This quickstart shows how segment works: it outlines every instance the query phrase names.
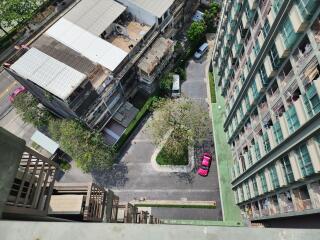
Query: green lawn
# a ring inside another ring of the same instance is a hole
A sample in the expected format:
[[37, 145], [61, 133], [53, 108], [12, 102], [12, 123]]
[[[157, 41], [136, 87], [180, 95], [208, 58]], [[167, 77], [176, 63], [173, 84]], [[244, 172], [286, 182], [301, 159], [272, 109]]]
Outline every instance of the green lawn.
[[187, 146], [183, 147], [185, 149], [182, 149], [181, 154], [173, 154], [167, 151], [166, 150], [166, 143], [159, 153], [156, 158], [156, 162], [160, 165], [188, 165], [188, 148]]
[[215, 148], [217, 160], [219, 175], [220, 189], [220, 193], [223, 210], [224, 217], [224, 221], [229, 222], [237, 222], [241, 223], [242, 221], [239, 208], [235, 204], [233, 192], [231, 188], [231, 175], [230, 170], [233, 166], [232, 156], [230, 146], [228, 145], [225, 133], [223, 129], [225, 106], [224, 100], [221, 95], [220, 91], [217, 91], [216, 98], [217, 102], [212, 104], [213, 125], [214, 131], [214, 136]]
[[209, 72], [209, 81], [210, 87], [211, 101], [212, 103], [216, 103], [216, 97], [215, 86], [214, 77], [212, 72]]

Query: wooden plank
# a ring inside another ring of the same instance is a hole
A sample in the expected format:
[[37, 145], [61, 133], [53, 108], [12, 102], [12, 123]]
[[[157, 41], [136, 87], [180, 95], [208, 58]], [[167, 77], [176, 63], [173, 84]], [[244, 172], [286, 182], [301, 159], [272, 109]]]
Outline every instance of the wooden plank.
[[61, 214], [72, 215], [80, 215], [82, 212], [82, 206], [84, 195], [52, 195], [51, 198], [49, 207], [48, 212], [48, 214], [53, 215]]

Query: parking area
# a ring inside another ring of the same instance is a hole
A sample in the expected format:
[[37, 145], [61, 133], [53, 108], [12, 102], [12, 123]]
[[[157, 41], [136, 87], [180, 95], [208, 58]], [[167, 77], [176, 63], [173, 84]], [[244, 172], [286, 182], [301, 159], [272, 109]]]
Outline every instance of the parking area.
[[[216, 163], [214, 159], [211, 166], [209, 175], [206, 177], [199, 176], [196, 172], [200, 163], [203, 152], [213, 152], [212, 131], [208, 132], [208, 139], [200, 139], [195, 149], [196, 166], [191, 173], [160, 173], [154, 170], [151, 165], [150, 160], [155, 148], [148, 133], [147, 124], [148, 116], [140, 125], [133, 137], [124, 151], [119, 162], [109, 171], [102, 174], [95, 174], [94, 179], [105, 187], [113, 189], [119, 196], [122, 201], [129, 201], [142, 198], [157, 200], [189, 200], [210, 201], [215, 200], [217, 203], [217, 209], [177, 209], [155, 208], [152, 211], [155, 216], [165, 219], [193, 219], [216, 220], [221, 220], [222, 216], [220, 204], [220, 197]], [[206, 100], [207, 96], [206, 79], [206, 69], [209, 61], [205, 60], [197, 62], [191, 60], [187, 69], [187, 79], [182, 85], [182, 94], [198, 102], [208, 109], [209, 107]]]

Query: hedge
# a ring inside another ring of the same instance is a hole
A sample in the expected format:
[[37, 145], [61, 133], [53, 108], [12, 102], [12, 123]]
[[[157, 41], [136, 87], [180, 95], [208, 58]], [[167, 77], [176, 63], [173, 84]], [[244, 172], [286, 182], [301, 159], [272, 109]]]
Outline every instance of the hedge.
[[212, 72], [209, 72], [209, 81], [210, 87], [211, 101], [212, 103], [216, 103], [216, 99], [215, 84], [213, 74]]
[[123, 134], [118, 141], [116, 145], [116, 149], [119, 150], [123, 145], [140, 122], [141, 120], [146, 114], [149, 110], [154, 100], [154, 97], [150, 97], [143, 106], [132, 121], [131, 122]]

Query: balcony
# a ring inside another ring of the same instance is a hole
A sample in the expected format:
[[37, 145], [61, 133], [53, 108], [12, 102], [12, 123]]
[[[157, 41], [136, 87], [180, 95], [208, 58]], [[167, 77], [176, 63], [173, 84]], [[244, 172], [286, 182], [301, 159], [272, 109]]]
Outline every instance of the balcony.
[[275, 92], [272, 93], [272, 95], [269, 95], [269, 102], [271, 107], [272, 107], [279, 101], [280, 97], [280, 90], [278, 89], [276, 89]]
[[291, 202], [286, 202], [284, 206], [282, 206], [282, 210], [285, 214], [286, 213], [294, 211], [294, 204]]
[[287, 75], [279, 75], [279, 80], [280, 78], [282, 88], [284, 89], [289, 86], [290, 86], [290, 85], [294, 80], [295, 82], [294, 73], [292, 69]]
[[262, 120], [269, 111], [268, 105], [267, 102], [264, 102], [260, 104], [258, 108], [258, 110], [260, 113], [261, 118]]

